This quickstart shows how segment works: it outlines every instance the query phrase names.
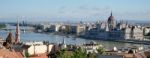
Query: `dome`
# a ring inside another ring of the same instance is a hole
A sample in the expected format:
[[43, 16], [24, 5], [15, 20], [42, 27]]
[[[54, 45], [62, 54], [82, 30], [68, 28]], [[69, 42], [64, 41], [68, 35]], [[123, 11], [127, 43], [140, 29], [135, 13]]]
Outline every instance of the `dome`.
[[111, 12], [111, 16], [108, 18], [108, 22], [115, 21], [114, 15], [113, 17]]

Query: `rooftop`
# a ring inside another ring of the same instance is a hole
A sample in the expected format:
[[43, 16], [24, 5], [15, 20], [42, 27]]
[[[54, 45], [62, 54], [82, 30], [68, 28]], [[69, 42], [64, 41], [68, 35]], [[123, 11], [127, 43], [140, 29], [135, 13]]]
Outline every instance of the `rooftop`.
[[19, 52], [11, 51], [7, 49], [0, 49], [1, 54], [0, 52], [0, 58], [23, 58], [23, 55]]

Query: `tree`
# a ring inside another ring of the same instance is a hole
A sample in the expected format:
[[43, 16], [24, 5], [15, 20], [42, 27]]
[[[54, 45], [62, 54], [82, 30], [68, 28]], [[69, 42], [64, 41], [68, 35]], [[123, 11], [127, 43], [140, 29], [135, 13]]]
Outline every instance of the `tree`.
[[0, 29], [3, 28], [7, 27], [6, 26], [5, 24], [0, 24]]
[[68, 51], [66, 50], [68, 49], [65, 49], [61, 50], [57, 57], [58, 58], [71, 58], [72, 54], [72, 52]]
[[58, 56], [56, 57], [59, 58], [66, 58], [65, 54], [66, 50], [65, 49], [60, 51]]
[[[60, 51], [58, 55], [57, 54], [57, 58], [88, 58], [85, 50], [80, 48], [79, 48], [74, 51], [70, 52], [65, 50], [65, 49]], [[94, 56], [92, 55], [93, 58], [95, 58], [96, 53], [95, 55], [94, 53]]]
[[83, 50], [80, 48], [78, 48], [78, 50], [77, 48], [73, 54], [72, 58], [87, 58], [87, 54], [86, 54], [85, 50]]
[[100, 54], [104, 54], [105, 53], [105, 49], [101, 47], [97, 49], [98, 53]]
[[87, 58], [97, 58], [97, 53], [88, 53]]

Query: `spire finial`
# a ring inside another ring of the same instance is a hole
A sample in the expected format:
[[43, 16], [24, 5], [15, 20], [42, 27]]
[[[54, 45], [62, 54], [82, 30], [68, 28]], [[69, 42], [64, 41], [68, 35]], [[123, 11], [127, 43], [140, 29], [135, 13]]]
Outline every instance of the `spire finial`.
[[63, 43], [61, 44], [65, 44], [65, 40], [63, 36]]
[[112, 15], [112, 10], [111, 12], [111, 17]]

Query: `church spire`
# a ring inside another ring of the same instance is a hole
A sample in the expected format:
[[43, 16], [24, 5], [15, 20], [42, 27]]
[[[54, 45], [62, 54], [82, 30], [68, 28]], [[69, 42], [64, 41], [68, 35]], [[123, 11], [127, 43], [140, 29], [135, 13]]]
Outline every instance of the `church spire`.
[[65, 44], [65, 39], [63, 37], [63, 41], [62, 44]]
[[16, 30], [16, 34], [15, 43], [20, 43], [20, 32], [19, 21], [17, 20]]
[[12, 33], [10, 31], [6, 39], [6, 41], [7, 43], [12, 44], [14, 43], [14, 37]]
[[112, 15], [112, 10], [111, 12], [111, 17]]

